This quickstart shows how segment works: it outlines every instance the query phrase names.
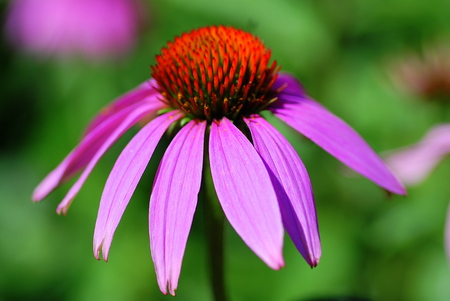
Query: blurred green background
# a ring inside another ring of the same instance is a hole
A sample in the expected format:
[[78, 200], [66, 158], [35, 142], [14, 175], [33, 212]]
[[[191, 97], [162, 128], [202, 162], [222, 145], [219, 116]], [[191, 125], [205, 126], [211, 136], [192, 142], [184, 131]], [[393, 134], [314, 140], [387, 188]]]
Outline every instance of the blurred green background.
[[[392, 81], [392, 63], [403, 59], [406, 53], [420, 52], [437, 40], [450, 42], [450, 0], [383, 0], [377, 1], [337, 0], [147, 0], [149, 20], [134, 51], [119, 62], [90, 63], [82, 60], [70, 61], [38, 60], [20, 53], [3, 39], [0, 50], [0, 130], [0, 300], [170, 300], [174, 297], [162, 295], [157, 286], [148, 243], [148, 202], [153, 176], [164, 146], [151, 162], [115, 234], [108, 263], [95, 260], [92, 254], [92, 236], [102, 188], [117, 156], [136, 129], [132, 130], [112, 148], [100, 162], [72, 205], [67, 216], [59, 216], [54, 211], [70, 185], [63, 186], [41, 203], [31, 203], [31, 191], [47, 173], [54, 168], [77, 143], [87, 122], [108, 102], [147, 79], [156, 54], [173, 37], [193, 28], [213, 24], [233, 25], [258, 35], [272, 51], [283, 70], [295, 74], [303, 83], [308, 93], [350, 124], [380, 153], [416, 142], [436, 123], [450, 121], [441, 104], [426, 102], [420, 97], [404, 93]], [[231, 227], [227, 226], [226, 277], [231, 300], [280, 300], [292, 301], [355, 296], [369, 300], [450, 301], [449, 265], [443, 247], [445, 217], [450, 198], [450, 160], [444, 161], [424, 183], [408, 189], [407, 197], [391, 196], [369, 181], [347, 170], [334, 158], [281, 123], [274, 121], [296, 148], [309, 171], [315, 193], [324, 256], [316, 269], [310, 269], [286, 236], [284, 249], [286, 268], [273, 272], [248, 249]], [[176, 300], [211, 300], [202, 216], [196, 216], [187, 247]], [[2, 1], [1, 7], [3, 14], [8, 2]]]

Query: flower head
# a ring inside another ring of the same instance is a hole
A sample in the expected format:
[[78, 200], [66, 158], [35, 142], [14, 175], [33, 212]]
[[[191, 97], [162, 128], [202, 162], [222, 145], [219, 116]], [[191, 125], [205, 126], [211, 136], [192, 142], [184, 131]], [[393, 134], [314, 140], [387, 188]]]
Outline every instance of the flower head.
[[80, 54], [89, 58], [98, 59], [113, 55], [119, 55], [130, 49], [133, 44], [137, 34], [140, 13], [135, 0], [13, 0], [10, 9], [6, 25], [6, 32], [10, 40], [15, 44], [31, 52], [43, 55], [70, 56], [76, 54]]
[[158, 82], [160, 92], [171, 107], [178, 107], [188, 116], [208, 121], [219, 120], [224, 117], [232, 120], [252, 114], [257, 113], [273, 101], [275, 97], [270, 91], [277, 77], [278, 69], [275, 61], [269, 67], [271, 53], [258, 38], [246, 32], [224, 27], [216, 28], [206, 27], [183, 35], [162, 49], [162, 53], [156, 57], [157, 63], [152, 69], [152, 77]]
[[163, 293], [175, 293], [184, 252], [196, 205], [201, 182], [204, 153], [209, 160], [213, 182], [221, 206], [229, 222], [244, 241], [270, 268], [277, 269], [283, 266], [282, 248], [284, 227], [307, 263], [313, 267], [319, 263], [321, 251], [312, 187], [305, 167], [294, 149], [282, 134], [259, 114], [263, 110], [270, 112], [319, 145], [347, 165], [392, 193], [404, 194], [404, 189], [377, 155], [352, 128], [307, 96], [298, 81], [292, 75], [279, 73], [276, 62], [269, 63], [271, 54], [258, 37], [232, 27], [209, 26], [184, 34], [168, 44], [156, 58], [157, 64], [152, 67], [152, 79], [115, 101], [99, 114], [90, 124], [82, 141], [36, 189], [33, 198], [38, 202], [61, 183], [82, 169], [81, 174], [56, 211], [64, 213], [101, 156], [124, 132], [139, 121], [150, 120], [132, 139], [117, 159], [104, 188], [94, 234], [94, 254], [98, 259], [100, 251], [106, 261], [114, 232], [144, 170], [160, 138], [172, 124], [180, 128], [169, 145], [160, 163], [150, 197], [149, 227], [151, 249], [160, 288]]

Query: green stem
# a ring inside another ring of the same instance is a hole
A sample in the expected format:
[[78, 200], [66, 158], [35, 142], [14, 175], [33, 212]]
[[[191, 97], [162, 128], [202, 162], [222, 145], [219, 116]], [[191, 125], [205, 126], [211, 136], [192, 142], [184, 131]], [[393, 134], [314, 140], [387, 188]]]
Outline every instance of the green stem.
[[205, 223], [208, 247], [209, 262], [212, 288], [215, 301], [226, 301], [228, 300], [225, 287], [224, 266], [224, 231], [225, 217], [216, 195], [213, 184], [210, 169], [208, 156], [205, 154], [204, 166], [203, 187]]

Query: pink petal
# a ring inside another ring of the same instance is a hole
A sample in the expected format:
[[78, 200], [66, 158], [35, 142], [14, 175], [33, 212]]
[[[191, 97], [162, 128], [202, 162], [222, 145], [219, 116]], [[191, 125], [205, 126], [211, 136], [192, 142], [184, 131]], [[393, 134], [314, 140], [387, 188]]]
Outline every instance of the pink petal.
[[95, 229], [94, 238], [94, 255], [99, 260], [99, 253], [101, 248], [105, 262], [107, 260], [109, 250], [114, 232], [133, 193], [160, 139], [169, 126], [175, 121], [183, 115], [178, 111], [171, 111], [154, 119], [139, 131], [128, 144], [122, 152], [116, 162], [107, 180], [102, 196]]
[[160, 96], [157, 90], [158, 87], [156, 81], [153, 79], [149, 79], [151, 80], [146, 81], [134, 89], [122, 95], [115, 100], [109, 105], [102, 109], [100, 113], [93, 119], [87, 127], [85, 133], [87, 134], [109, 117], [126, 108], [140, 102], [155, 102], [160, 103]]
[[219, 122], [213, 122], [211, 128], [209, 148], [211, 171], [216, 192], [224, 212], [231, 224], [247, 245], [271, 268], [278, 269], [285, 265], [282, 256], [283, 229], [275, 192], [268, 172], [259, 155], [245, 136], [225, 117]]
[[435, 127], [429, 131], [423, 139], [416, 144], [399, 150], [392, 153], [386, 157], [386, 162], [396, 175], [407, 185], [414, 185], [419, 183], [424, 180], [444, 157], [450, 153], [450, 124], [443, 124]]
[[275, 128], [262, 118], [257, 115], [255, 115], [245, 120], [250, 129], [255, 147], [271, 171], [272, 181], [277, 194], [283, 222], [284, 226], [297, 248], [308, 263], [313, 267], [318, 264], [321, 254], [320, 238], [319, 236], [316, 212], [310, 180], [306, 169], [293, 147]]
[[310, 99], [286, 95], [279, 99], [279, 105], [271, 109], [276, 116], [317, 144], [325, 150], [348, 166], [361, 174], [385, 189], [394, 193], [403, 195], [406, 193], [404, 187], [394, 176], [385, 164], [362, 138], [350, 126], [316, 102]]
[[197, 202], [202, 177], [203, 155], [203, 147], [205, 135], [206, 121], [200, 122], [193, 120], [184, 126], [174, 138], [168, 148], [159, 166], [150, 200], [149, 223], [151, 250], [160, 289], [166, 295], [168, 290], [174, 296], [178, 283], [182, 261]]
[[135, 124], [145, 116], [151, 112], [159, 109], [160, 105], [155, 103], [151, 103], [142, 105], [134, 109], [122, 122], [119, 126], [117, 126], [98, 149], [95, 154], [90, 160], [86, 167], [78, 179], [73, 185], [62, 201], [57, 208], [57, 212], [60, 213], [66, 214], [67, 211], [72, 201], [79, 191], [89, 175], [97, 163], [106, 151], [111, 147], [114, 142], [126, 132], [129, 128]]

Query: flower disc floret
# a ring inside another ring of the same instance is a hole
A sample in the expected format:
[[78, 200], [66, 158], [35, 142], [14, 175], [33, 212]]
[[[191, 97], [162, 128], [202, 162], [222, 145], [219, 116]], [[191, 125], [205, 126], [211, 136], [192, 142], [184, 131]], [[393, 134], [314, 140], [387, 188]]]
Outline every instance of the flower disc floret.
[[226, 117], [233, 120], [241, 116], [247, 116], [258, 112], [266, 107], [270, 103], [276, 100], [275, 96], [269, 93], [273, 84], [277, 78], [279, 69], [275, 60], [270, 64], [271, 51], [265, 47], [261, 40], [251, 34], [235, 28], [222, 26], [210, 26], [191, 31], [175, 38], [173, 42], [169, 42], [156, 59], [157, 65], [152, 67], [152, 76], [158, 83], [161, 94], [171, 107], [180, 109], [193, 118], [197, 118], [209, 121]]

